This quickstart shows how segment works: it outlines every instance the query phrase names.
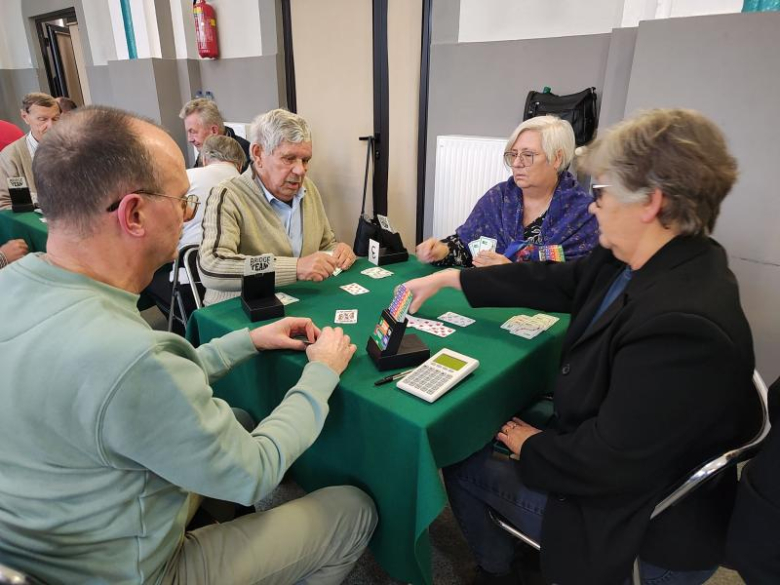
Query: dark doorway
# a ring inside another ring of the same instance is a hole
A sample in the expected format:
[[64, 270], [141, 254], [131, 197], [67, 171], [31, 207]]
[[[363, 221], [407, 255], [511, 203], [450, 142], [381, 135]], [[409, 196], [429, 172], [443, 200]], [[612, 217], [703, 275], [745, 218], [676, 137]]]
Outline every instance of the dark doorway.
[[73, 100], [77, 106], [84, 105], [86, 80], [84, 73], [85, 69], [75, 10], [71, 9], [36, 17], [35, 22], [50, 94], [56, 97], [67, 97]]

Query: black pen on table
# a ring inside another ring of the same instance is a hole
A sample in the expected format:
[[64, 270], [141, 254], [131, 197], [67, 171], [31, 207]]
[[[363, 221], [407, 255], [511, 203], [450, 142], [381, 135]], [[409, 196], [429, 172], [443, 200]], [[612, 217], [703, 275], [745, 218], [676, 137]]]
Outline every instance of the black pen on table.
[[415, 369], [411, 369], [406, 371], [387, 376], [376, 381], [373, 385], [377, 386], [392, 382], [397, 380], [411, 373]]

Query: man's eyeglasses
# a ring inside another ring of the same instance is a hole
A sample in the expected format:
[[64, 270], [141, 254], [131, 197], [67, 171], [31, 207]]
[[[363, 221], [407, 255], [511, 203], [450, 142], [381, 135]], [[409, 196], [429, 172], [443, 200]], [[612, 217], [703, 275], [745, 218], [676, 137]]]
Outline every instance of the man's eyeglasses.
[[[199, 198], [195, 195], [191, 195], [184, 197], [176, 197], [150, 191], [141, 189], [133, 191], [133, 193], [172, 199], [180, 201], [184, 214], [184, 220], [187, 221], [195, 216], [196, 213], [199, 206]], [[124, 196], [123, 197], [111, 204], [106, 210], [108, 212], [112, 212], [117, 210]]]
[[604, 189], [613, 186], [608, 184], [596, 184], [591, 186], [591, 190], [590, 194], [597, 206], [599, 206], [599, 201], [603, 195]]
[[506, 165], [511, 168], [513, 166], [516, 159], [521, 162], [520, 167], [527, 167], [532, 166], [534, 162], [534, 158], [538, 154], [533, 152], [520, 152], [510, 151], [504, 153], [503, 157]]

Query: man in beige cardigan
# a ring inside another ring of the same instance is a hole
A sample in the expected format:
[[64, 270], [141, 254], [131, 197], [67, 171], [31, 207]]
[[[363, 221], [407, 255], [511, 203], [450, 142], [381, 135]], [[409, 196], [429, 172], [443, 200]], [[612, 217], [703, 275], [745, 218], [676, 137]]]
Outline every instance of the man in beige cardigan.
[[276, 255], [276, 286], [289, 284], [299, 280], [323, 281], [337, 269], [346, 270], [355, 262], [355, 256], [349, 244], [336, 242], [316, 185], [305, 176], [312, 153], [311, 132], [307, 123], [302, 117], [280, 108], [258, 116], [252, 125], [251, 164], [242, 175], [226, 181], [214, 188], [207, 202], [203, 220], [203, 240], [200, 247], [198, 266], [206, 289], [205, 305], [238, 296], [246, 257], [269, 253]]
[[53, 97], [45, 93], [35, 92], [24, 96], [22, 103], [21, 115], [26, 124], [30, 127], [30, 132], [4, 148], [0, 154], [0, 209], [8, 209], [12, 206], [7, 183], [7, 179], [13, 177], [24, 177], [29, 188], [32, 193], [36, 191], [32, 170], [32, 159], [39, 142], [52, 125], [58, 121], [61, 114], [59, 106]]

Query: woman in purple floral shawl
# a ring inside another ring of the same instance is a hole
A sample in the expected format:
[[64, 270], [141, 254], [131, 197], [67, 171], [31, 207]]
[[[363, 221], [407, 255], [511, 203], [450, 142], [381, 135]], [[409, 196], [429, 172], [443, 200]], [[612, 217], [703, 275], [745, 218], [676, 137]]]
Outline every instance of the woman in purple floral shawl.
[[512, 173], [511, 177], [491, 188], [477, 203], [464, 224], [457, 228], [456, 233], [442, 240], [431, 238], [421, 243], [416, 250], [419, 260], [442, 266], [484, 266], [521, 260], [570, 260], [588, 254], [598, 243], [597, 221], [587, 210], [592, 199], [568, 170], [574, 154], [575, 143], [573, 130], [568, 122], [553, 116], [540, 116], [521, 123], [509, 138], [504, 158]]

